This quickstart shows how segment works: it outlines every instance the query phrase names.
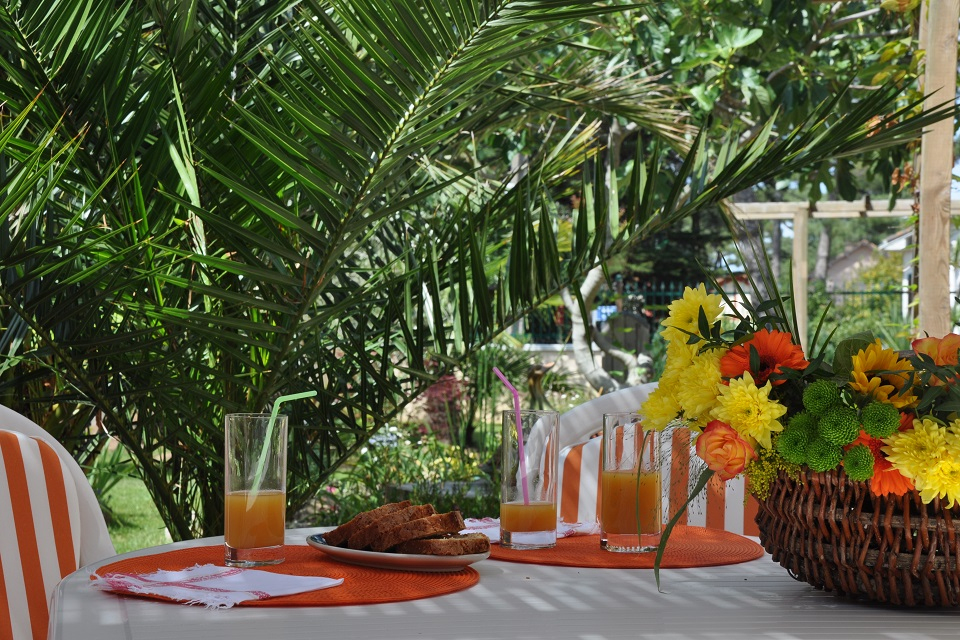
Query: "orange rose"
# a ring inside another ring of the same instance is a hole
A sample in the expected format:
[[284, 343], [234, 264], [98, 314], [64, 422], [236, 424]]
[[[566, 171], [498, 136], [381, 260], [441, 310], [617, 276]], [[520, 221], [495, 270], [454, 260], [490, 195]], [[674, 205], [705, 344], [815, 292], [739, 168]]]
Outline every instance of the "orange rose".
[[[911, 346], [917, 354], [925, 355], [932, 359], [937, 366], [958, 366], [958, 350], [960, 350], [960, 335], [951, 333], [941, 338], [928, 337], [914, 340]], [[943, 381], [939, 380], [935, 375], [930, 378], [930, 385], [942, 385]]]
[[758, 456], [749, 442], [745, 441], [730, 425], [718, 420], [713, 420], [707, 424], [703, 431], [696, 440], [696, 451], [698, 456], [706, 462], [708, 468], [716, 472], [721, 480], [728, 480], [742, 473], [747, 463]]

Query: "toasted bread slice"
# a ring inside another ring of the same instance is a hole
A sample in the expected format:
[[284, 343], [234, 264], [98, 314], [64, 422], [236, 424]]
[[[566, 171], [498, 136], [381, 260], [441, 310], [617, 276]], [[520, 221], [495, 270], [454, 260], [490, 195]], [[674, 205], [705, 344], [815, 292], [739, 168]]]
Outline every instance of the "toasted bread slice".
[[398, 553], [435, 555], [442, 556], [452, 556], [485, 553], [490, 551], [490, 541], [483, 533], [470, 533], [468, 534], [450, 534], [442, 536], [407, 541], [396, 546], [393, 550]]
[[376, 540], [380, 539], [389, 531], [395, 527], [409, 521], [425, 517], [437, 513], [431, 504], [425, 505], [413, 505], [387, 514], [354, 531], [347, 541], [347, 547], [352, 549], [363, 550], [371, 547]]
[[412, 506], [409, 500], [399, 502], [385, 504], [375, 509], [359, 513], [349, 521], [330, 531], [323, 534], [324, 539], [327, 544], [334, 546], [344, 546], [352, 534], [359, 529], [379, 518], [398, 510]]
[[459, 510], [446, 513], [432, 515], [403, 523], [389, 530], [371, 545], [373, 551], [386, 551], [404, 542], [438, 535], [457, 533], [464, 528], [464, 523]]

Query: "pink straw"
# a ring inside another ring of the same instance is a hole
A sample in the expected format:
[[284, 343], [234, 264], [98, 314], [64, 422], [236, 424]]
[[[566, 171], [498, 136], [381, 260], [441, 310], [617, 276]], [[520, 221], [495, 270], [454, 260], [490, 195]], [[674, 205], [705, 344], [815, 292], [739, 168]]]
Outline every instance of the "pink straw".
[[519, 393], [500, 371], [497, 367], [493, 367], [493, 370], [496, 375], [511, 392], [514, 400], [514, 408], [516, 428], [518, 440], [518, 451], [523, 499], [525, 505], [529, 504], [529, 499], [527, 477], [520, 414], [520, 400]]

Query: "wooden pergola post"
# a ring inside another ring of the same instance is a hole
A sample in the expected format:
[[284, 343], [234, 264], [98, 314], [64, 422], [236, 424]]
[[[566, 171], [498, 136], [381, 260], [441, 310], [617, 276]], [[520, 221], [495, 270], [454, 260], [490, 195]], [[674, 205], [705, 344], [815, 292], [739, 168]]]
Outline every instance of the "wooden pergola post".
[[[919, 330], [921, 335], [940, 337], [952, 331], [951, 312], [951, 296], [949, 276], [950, 254], [950, 242], [951, 174], [954, 161], [953, 152], [953, 120], [941, 120], [927, 129], [922, 136], [920, 161], [918, 305]], [[960, 0], [934, 0], [922, 3], [921, 20], [921, 47], [925, 49], [925, 67], [923, 79], [923, 92], [929, 95], [924, 104], [925, 110], [948, 100], [955, 100], [956, 92], [958, 22], [960, 18]]]
[[808, 230], [809, 206], [798, 206], [793, 214], [792, 269], [793, 308], [796, 315], [799, 339], [804, 352], [808, 351], [809, 342], [808, 329], [809, 320], [808, 301]]
[[[889, 210], [885, 201], [876, 205], [869, 198], [859, 201], [819, 201], [813, 206], [806, 202], [750, 203], [726, 202], [729, 213], [738, 220], [768, 220], [793, 222], [793, 249], [792, 264], [793, 304], [797, 319], [797, 326], [801, 343], [806, 351], [809, 345], [808, 327], [811, 314], [808, 301], [809, 273], [808, 249], [809, 243], [809, 218], [830, 219], [893, 217], [905, 217], [914, 215], [914, 200], [898, 199]], [[960, 200], [950, 201], [948, 189], [946, 204], [947, 216], [960, 216]], [[943, 275], [949, 283], [949, 260], [945, 257], [942, 263]], [[948, 308], [946, 318], [949, 322], [949, 294], [944, 294], [944, 300]], [[946, 256], [950, 251], [949, 228], [945, 234], [948, 242]], [[814, 309], [812, 315], [817, 319], [821, 310]]]

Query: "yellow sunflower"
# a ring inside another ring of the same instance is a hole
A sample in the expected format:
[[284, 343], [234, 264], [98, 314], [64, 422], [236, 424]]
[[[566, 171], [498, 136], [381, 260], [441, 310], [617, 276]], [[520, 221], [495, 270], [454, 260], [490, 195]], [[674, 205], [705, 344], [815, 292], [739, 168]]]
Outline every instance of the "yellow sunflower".
[[913, 371], [913, 367], [908, 360], [899, 358], [896, 351], [883, 348], [879, 339], [866, 348], [859, 351], [852, 359], [853, 366], [851, 388], [878, 401], [890, 403], [898, 408], [912, 406], [918, 401], [912, 389], [902, 391], [909, 380], [909, 372]]
[[697, 288], [685, 287], [682, 298], [673, 301], [669, 306], [669, 316], [663, 323], [664, 329], [660, 332], [664, 339], [670, 342], [678, 341], [685, 344], [689, 337], [689, 332], [699, 335], [699, 320], [700, 310], [703, 309], [707, 320], [711, 325], [719, 316], [721, 312], [722, 296], [718, 294], [707, 294], [704, 283], [700, 283]]

